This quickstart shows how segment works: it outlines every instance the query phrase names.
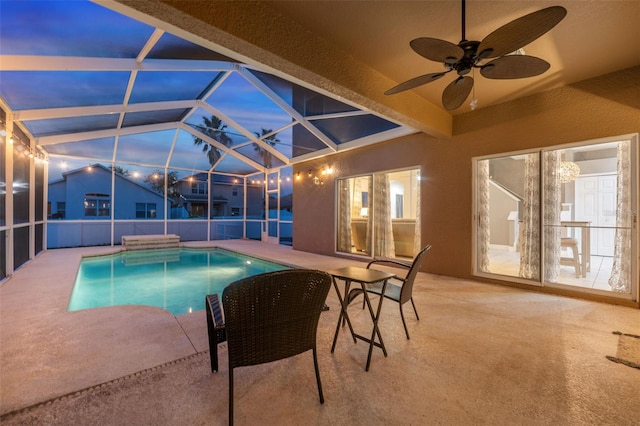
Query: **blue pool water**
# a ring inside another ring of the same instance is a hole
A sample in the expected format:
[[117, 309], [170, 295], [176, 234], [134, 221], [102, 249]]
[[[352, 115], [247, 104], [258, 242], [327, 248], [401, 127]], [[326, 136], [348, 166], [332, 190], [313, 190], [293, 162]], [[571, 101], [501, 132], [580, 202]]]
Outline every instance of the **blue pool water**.
[[235, 280], [265, 272], [288, 269], [285, 265], [270, 262], [218, 248], [206, 249], [194, 249], [180, 248], [177, 249], [133, 251], [109, 255], [84, 258], [81, 262], [68, 308], [69, 311], [108, 306], [125, 305], [146, 305], [159, 307], [178, 315], [204, 309], [205, 295], [216, 293], [221, 294], [223, 289]]

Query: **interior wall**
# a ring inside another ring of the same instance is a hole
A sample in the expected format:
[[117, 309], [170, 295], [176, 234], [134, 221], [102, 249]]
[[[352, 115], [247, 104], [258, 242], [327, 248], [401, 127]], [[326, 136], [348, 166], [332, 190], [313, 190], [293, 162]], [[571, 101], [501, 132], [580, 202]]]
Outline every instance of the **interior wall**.
[[[334, 167], [334, 177], [352, 176], [375, 171], [414, 166], [421, 166], [422, 243], [434, 246], [423, 269], [431, 273], [472, 279], [472, 161], [473, 157], [569, 143], [640, 132], [640, 66], [626, 70], [495, 106], [454, 117], [454, 136], [450, 139], [436, 139], [422, 133], [408, 136], [377, 145], [331, 156], [294, 166], [294, 172], [318, 169], [327, 164]], [[315, 186], [309, 181], [298, 182], [294, 194], [294, 249], [332, 255], [335, 253], [335, 181], [332, 177], [322, 186]]]

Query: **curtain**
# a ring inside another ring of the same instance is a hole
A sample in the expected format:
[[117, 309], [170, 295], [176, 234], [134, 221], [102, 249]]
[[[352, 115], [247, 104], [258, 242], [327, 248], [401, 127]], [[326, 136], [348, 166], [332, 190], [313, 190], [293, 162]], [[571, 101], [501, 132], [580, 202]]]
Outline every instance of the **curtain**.
[[478, 269], [483, 272], [489, 272], [489, 268], [490, 262], [489, 258], [490, 236], [490, 218], [489, 214], [490, 202], [490, 187], [489, 160], [481, 160], [477, 162], [477, 174], [476, 179], [478, 187], [477, 190], [477, 211], [478, 219], [477, 240]]
[[561, 231], [560, 222], [561, 200], [560, 163], [560, 151], [556, 150], [543, 153], [543, 173], [544, 179], [543, 194], [543, 233], [544, 231], [543, 248], [544, 258], [543, 262], [544, 268], [544, 280], [547, 282], [557, 282], [560, 270], [561, 244]]
[[389, 178], [387, 174], [376, 174], [373, 178], [373, 202], [374, 208], [373, 223], [375, 239], [373, 252], [375, 256], [386, 257], [395, 257], [395, 246], [393, 236], [391, 214], [390, 189]]
[[353, 179], [343, 179], [339, 181], [338, 210], [338, 232], [337, 251], [342, 252], [351, 252], [352, 246], [351, 221], [351, 203], [352, 193], [350, 184]]
[[612, 272], [608, 282], [612, 290], [618, 292], [630, 292], [631, 288], [631, 264], [632, 260], [631, 245], [632, 216], [631, 195], [631, 145], [630, 141], [618, 142], [617, 153], [617, 173], [616, 204], [616, 227], [614, 243], [614, 254]]
[[525, 155], [525, 174], [524, 195], [522, 205], [523, 212], [522, 217], [520, 251], [520, 261], [519, 276], [524, 278], [537, 280], [540, 276], [540, 213], [539, 156], [537, 153]]
[[416, 199], [415, 228], [415, 234], [413, 247], [413, 251], [414, 257], [422, 249], [421, 232], [421, 193], [420, 176], [419, 172], [415, 172], [415, 177], [416, 187], [414, 191]]
[[[370, 195], [373, 193], [373, 183], [370, 177], [364, 178], [359, 178], [359, 182], [360, 182], [366, 185], [367, 199], [366, 207], [368, 208], [367, 222], [366, 229], [366, 253], [371, 255], [372, 245], [372, 219], [374, 212], [372, 213], [373, 208], [375, 201], [375, 196], [372, 200]], [[366, 206], [360, 204], [364, 207]], [[375, 254], [375, 250], [373, 253]]]

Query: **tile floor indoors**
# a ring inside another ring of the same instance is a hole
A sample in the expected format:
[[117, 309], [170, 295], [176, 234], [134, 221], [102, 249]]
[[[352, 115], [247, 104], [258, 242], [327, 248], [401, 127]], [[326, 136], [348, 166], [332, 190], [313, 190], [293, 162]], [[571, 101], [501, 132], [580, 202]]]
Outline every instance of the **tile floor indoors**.
[[[562, 285], [595, 289], [595, 290], [612, 291], [608, 282], [613, 266], [613, 258], [609, 256], [590, 255], [590, 261], [591, 265], [585, 277], [576, 277], [576, 272], [574, 266], [561, 265], [559, 270], [558, 283]], [[510, 250], [492, 248], [489, 253], [490, 259], [489, 272], [497, 274], [518, 277], [520, 266], [520, 253]]]
[[[404, 310], [412, 340], [406, 340], [396, 304], [384, 303], [380, 325], [389, 356], [375, 348], [370, 372], [363, 371], [368, 347], [361, 342], [355, 344], [342, 332], [335, 353], [329, 351], [339, 311], [337, 298], [332, 288], [327, 299], [330, 310], [322, 314], [318, 332], [319, 362], [325, 397], [323, 406], [318, 401], [310, 353], [266, 365], [239, 369], [235, 373], [235, 424], [309, 424], [360, 425], [565, 424], [632, 425], [640, 420], [640, 370], [609, 361], [607, 355], [615, 356], [619, 339], [612, 331], [640, 334], [640, 310], [421, 273], [413, 295], [421, 318], [418, 322], [408, 306]], [[114, 251], [108, 247], [49, 250], [22, 268], [0, 288], [0, 417], [0, 424], [64, 424], [72, 421], [77, 424], [227, 424], [228, 382], [225, 348], [221, 350], [221, 371], [211, 375], [205, 362], [198, 371], [179, 373], [192, 378], [186, 383], [168, 384], [169, 374], [157, 374], [158, 386], [149, 388], [121, 386], [117, 395], [104, 391], [74, 413], [46, 411], [67, 395], [118, 379], [184, 358], [205, 356], [208, 349], [204, 310], [176, 317], [161, 309], [141, 306], [123, 306], [69, 312], [65, 311], [82, 254]], [[321, 256], [257, 242], [233, 240], [209, 243], [261, 257], [310, 268], [327, 269], [363, 263], [357, 261]], [[359, 305], [350, 307], [355, 328], [367, 328], [369, 324]], [[41, 416], [27, 421], [29, 409]]]

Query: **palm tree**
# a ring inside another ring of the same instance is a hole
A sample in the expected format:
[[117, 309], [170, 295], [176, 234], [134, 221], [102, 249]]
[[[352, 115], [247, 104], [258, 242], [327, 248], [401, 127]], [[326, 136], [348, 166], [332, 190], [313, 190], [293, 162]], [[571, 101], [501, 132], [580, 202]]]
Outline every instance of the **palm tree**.
[[[259, 154], [263, 161], [264, 167], [268, 169], [272, 167], [272, 163], [273, 155], [265, 149], [260, 146], [261, 145], [256, 144], [254, 149]], [[277, 133], [275, 133], [262, 139], [263, 141], [272, 146], [274, 146], [281, 141], [277, 137]], [[271, 133], [273, 129], [267, 129], [261, 128], [261, 134], [257, 132], [254, 132], [258, 139], [259, 139], [266, 135]]]
[[[227, 126], [223, 124], [222, 120], [214, 115], [212, 115], [211, 118], [203, 117], [203, 124], [199, 126], [195, 126], [196, 128], [206, 135], [226, 146], [229, 146], [233, 141], [227, 134]], [[198, 146], [202, 145], [202, 150], [207, 156], [209, 163], [213, 166], [220, 158], [222, 154], [219, 150], [202, 139], [194, 136], [194, 144]]]

